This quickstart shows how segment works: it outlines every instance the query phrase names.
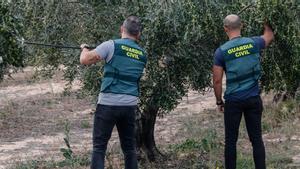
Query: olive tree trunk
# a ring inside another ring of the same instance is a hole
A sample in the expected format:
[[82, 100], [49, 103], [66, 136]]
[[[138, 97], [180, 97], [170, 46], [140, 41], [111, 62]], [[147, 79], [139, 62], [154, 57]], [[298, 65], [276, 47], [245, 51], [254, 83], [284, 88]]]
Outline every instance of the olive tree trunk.
[[154, 161], [162, 155], [158, 150], [156, 146], [154, 135], [154, 131], [158, 109], [159, 108], [148, 106], [150, 107], [146, 108], [142, 113], [139, 109], [137, 112], [136, 129], [137, 150], [138, 154], [138, 158], [140, 159], [142, 158], [142, 154], [144, 154], [146, 158], [150, 161]]
[[293, 88], [292, 90], [288, 91], [280, 92], [276, 94], [275, 95], [273, 98], [273, 102], [276, 103], [285, 101], [289, 99], [295, 99], [297, 92], [299, 92], [300, 90], [300, 83], [299, 85]]

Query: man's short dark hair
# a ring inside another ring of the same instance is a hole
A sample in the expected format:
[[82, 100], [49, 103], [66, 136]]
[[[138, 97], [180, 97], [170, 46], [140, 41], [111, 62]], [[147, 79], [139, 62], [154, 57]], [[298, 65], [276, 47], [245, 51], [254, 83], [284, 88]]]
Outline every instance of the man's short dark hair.
[[241, 19], [238, 15], [233, 14], [229, 14], [231, 15], [225, 16], [227, 17], [223, 20], [224, 26], [232, 30], [240, 29], [242, 24]]
[[130, 16], [123, 22], [123, 26], [126, 30], [129, 35], [137, 36], [142, 30], [142, 25], [140, 19], [136, 16]]

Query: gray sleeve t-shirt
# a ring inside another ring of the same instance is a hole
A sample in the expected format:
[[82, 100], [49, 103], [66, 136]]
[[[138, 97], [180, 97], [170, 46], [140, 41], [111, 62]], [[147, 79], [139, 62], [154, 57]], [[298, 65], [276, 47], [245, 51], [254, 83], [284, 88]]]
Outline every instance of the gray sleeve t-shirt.
[[[107, 105], [118, 106], [130, 106], [137, 105], [138, 101], [138, 97], [130, 95], [123, 94], [105, 93], [100, 92], [99, 97], [98, 95], [98, 100], [97, 104]], [[106, 63], [110, 61], [112, 59], [114, 52], [114, 44], [113, 40], [109, 40], [109, 41], [104, 42], [95, 48], [96, 52], [100, 58], [100, 59], [105, 60]]]

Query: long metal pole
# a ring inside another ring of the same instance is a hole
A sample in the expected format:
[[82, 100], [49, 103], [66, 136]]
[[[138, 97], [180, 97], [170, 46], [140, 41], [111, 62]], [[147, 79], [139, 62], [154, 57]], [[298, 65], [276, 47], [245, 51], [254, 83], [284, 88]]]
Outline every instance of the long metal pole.
[[[35, 42], [23, 41], [22, 43], [30, 45], [42, 46], [46, 47], [57, 48], [72, 49], [81, 49], [80, 47], [76, 46], [70, 46], [62, 45], [48, 44]], [[92, 46], [90, 47], [86, 47], [89, 49], [93, 49], [97, 47]]]

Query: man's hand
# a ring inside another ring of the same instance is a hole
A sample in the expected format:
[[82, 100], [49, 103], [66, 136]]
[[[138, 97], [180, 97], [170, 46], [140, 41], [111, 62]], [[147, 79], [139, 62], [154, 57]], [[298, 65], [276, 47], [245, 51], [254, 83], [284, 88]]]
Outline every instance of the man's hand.
[[222, 67], [218, 66], [214, 65], [216, 66], [213, 66], [213, 84], [215, 96], [217, 101], [218, 109], [221, 112], [223, 112], [224, 106], [224, 104], [222, 100], [222, 85], [223, 73], [224, 71]]
[[81, 44], [80, 46], [81, 50], [85, 49], [89, 49], [87, 47], [89, 46], [86, 44]]
[[80, 47], [82, 51], [80, 57], [80, 63], [84, 65], [90, 65], [95, 63], [99, 61], [100, 59], [100, 55], [99, 57], [95, 49], [90, 51], [87, 47], [89, 46], [87, 44], [83, 44], [81, 45], [80, 46]]
[[274, 35], [273, 30], [270, 24], [271, 23], [265, 22], [264, 25], [264, 35], [263, 33], [262, 37], [265, 41], [265, 45], [266, 47], [269, 46], [269, 45], [272, 41], [274, 39]]
[[218, 109], [218, 111], [223, 113], [224, 111], [224, 103], [221, 99], [221, 101], [217, 101], [217, 104], [216, 102]]
[[272, 32], [274, 32], [274, 30], [270, 22], [269, 21], [265, 21], [264, 24], [264, 29], [271, 29]]

